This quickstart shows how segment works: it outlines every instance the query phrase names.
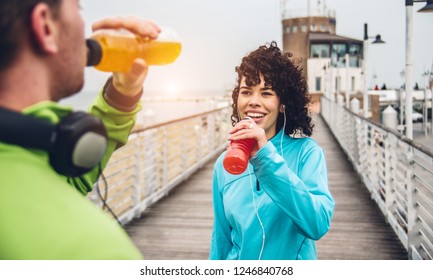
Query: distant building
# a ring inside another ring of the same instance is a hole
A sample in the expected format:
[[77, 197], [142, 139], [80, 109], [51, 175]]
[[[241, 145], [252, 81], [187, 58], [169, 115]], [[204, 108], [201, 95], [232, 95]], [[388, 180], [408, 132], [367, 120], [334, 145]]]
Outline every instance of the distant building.
[[[303, 69], [308, 85], [311, 94], [320, 96], [323, 94], [331, 98], [331, 92], [334, 99], [337, 93], [344, 96], [347, 89], [351, 96], [361, 92], [363, 88], [362, 65], [363, 41], [347, 37], [336, 35], [336, 19], [335, 12], [324, 7], [318, 9], [303, 11], [290, 10], [283, 7], [282, 14], [283, 46], [284, 51], [293, 53], [293, 57], [302, 59], [300, 65]], [[346, 66], [346, 58], [348, 59]]]

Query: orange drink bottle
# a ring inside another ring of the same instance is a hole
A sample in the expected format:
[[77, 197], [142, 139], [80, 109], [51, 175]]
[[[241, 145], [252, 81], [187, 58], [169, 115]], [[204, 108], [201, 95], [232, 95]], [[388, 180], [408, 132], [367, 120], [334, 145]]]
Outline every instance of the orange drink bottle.
[[250, 156], [251, 151], [256, 141], [253, 137], [249, 139], [246, 139], [231, 141], [230, 146], [224, 158], [223, 163], [225, 170], [231, 174], [237, 175], [242, 173], [246, 170]]
[[87, 66], [93, 66], [100, 71], [111, 72], [128, 72], [135, 58], [141, 58], [145, 60], [148, 65], [163, 65], [172, 63], [179, 57], [181, 50], [181, 43], [177, 34], [173, 29], [164, 27], [156, 40], [140, 37], [124, 29], [108, 29], [96, 31], [86, 42], [88, 49]]

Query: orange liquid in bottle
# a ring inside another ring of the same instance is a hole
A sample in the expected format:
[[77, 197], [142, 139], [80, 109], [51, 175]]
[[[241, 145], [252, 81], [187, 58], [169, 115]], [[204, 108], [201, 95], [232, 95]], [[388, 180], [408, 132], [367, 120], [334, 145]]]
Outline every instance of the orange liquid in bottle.
[[95, 34], [91, 37], [100, 43], [102, 50], [102, 57], [100, 63], [94, 66], [95, 68], [101, 71], [112, 72], [128, 72], [135, 58], [141, 58], [145, 60], [148, 65], [163, 65], [172, 63], [177, 59], [181, 51], [181, 43], [174, 41], [162, 41], [154, 40], [138, 37], [132, 34], [119, 33], [119, 34], [107, 32], [108, 33], [100, 32]]

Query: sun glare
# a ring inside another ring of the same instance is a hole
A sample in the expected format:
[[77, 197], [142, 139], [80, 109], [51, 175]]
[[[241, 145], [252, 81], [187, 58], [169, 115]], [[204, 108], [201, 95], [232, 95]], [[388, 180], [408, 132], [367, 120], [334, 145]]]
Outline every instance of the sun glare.
[[177, 96], [179, 92], [179, 87], [175, 84], [169, 84], [167, 87], [167, 92], [169, 96]]

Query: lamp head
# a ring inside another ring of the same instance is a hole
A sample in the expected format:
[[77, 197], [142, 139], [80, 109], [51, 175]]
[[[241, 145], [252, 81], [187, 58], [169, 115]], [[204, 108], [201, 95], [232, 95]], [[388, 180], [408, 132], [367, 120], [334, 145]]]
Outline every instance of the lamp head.
[[381, 39], [381, 35], [377, 34], [375, 40], [371, 43], [376, 44], [380, 43], [384, 43], [386, 42]]
[[429, 12], [433, 12], [433, 0], [428, 0], [426, 1], [427, 3], [424, 7], [417, 11], [420, 12], [425, 13]]

